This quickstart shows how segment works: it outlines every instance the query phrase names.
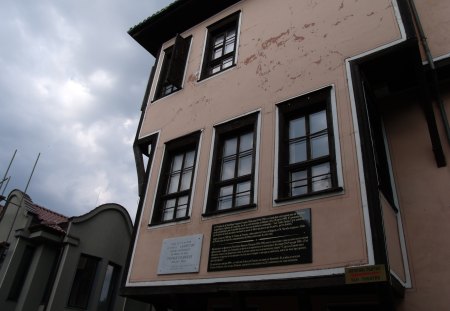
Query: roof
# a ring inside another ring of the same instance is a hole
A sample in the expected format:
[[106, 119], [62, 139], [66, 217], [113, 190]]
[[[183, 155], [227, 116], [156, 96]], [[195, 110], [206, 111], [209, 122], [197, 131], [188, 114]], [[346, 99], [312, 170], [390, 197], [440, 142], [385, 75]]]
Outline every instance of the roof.
[[24, 205], [27, 210], [36, 216], [37, 225], [42, 225], [50, 228], [60, 232], [65, 232], [66, 223], [70, 220], [65, 216], [61, 214], [55, 212], [51, 210], [33, 203], [31, 199], [28, 195], [24, 194]]
[[165, 8], [157, 12], [135, 26], [131, 28], [128, 32], [135, 40], [155, 57], [156, 57], [161, 45], [165, 42], [176, 36], [176, 34], [181, 33], [232, 5], [241, 0], [177, 0]]

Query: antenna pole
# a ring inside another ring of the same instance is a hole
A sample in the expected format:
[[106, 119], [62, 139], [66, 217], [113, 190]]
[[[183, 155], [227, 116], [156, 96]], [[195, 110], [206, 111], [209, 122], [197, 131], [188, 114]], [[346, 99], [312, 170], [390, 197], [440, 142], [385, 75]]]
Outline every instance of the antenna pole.
[[22, 205], [22, 203], [25, 196], [32, 177], [37, 164], [40, 157], [40, 153], [39, 153], [35, 162], [31, 173], [26, 186], [23, 194], [19, 204], [19, 209]]
[[3, 186], [3, 182], [7, 180], [8, 179], [9, 181], [9, 178], [6, 178], [12, 163], [14, 159], [17, 152], [17, 148], [14, 152], [14, 153], [11, 159], [7, 169], [3, 178], [0, 182], [0, 191]]
[[11, 178], [12, 177], [8, 177], [7, 180], [5, 187], [2, 192], [1, 196], [3, 196], [6, 190], [8, 185]]
[[26, 186], [24, 192], [26, 195], [28, 187], [30, 183], [31, 179], [33, 175], [37, 164], [40, 157], [40, 153], [39, 153], [35, 162], [31, 173]]

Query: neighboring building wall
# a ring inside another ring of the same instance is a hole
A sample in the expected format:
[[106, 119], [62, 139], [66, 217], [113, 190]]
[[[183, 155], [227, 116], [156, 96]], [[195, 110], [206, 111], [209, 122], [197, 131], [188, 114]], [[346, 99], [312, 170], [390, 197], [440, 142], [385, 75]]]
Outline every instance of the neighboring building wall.
[[[29, 197], [18, 190], [13, 190], [9, 196], [3, 212], [0, 216], [0, 242], [10, 244], [0, 268], [0, 311], [69, 310], [68, 303], [79, 261], [81, 255], [94, 256], [98, 261], [97, 268], [93, 270], [94, 282], [89, 290], [89, 301], [85, 310], [99, 311], [140, 310], [151, 310], [150, 305], [128, 299], [118, 296], [119, 284], [124, 270], [124, 266], [131, 236], [132, 226], [131, 220], [127, 212], [122, 206], [115, 204], [105, 204], [84, 215], [70, 219], [34, 204]], [[100, 306], [99, 301], [109, 296], [103, 290], [104, 279], [108, 279], [111, 275], [115, 276], [110, 283], [111, 304]], [[109, 273], [116, 270], [115, 274]]]
[[[5, 208], [4, 213], [0, 219], [0, 240], [9, 243], [9, 247], [6, 253], [3, 263], [0, 268], [0, 310], [38, 310], [44, 299], [47, 282], [52, 269], [52, 263], [54, 263], [54, 259], [58, 254], [58, 246], [49, 241], [42, 243], [42, 240], [38, 241], [30, 233], [29, 228], [32, 224], [34, 215], [33, 217], [26, 206], [32, 201], [27, 196], [23, 198], [23, 193], [16, 190], [9, 195]], [[48, 237], [57, 241], [61, 237], [57, 234], [46, 232]], [[21, 282], [17, 283], [21, 273], [29, 266], [27, 273], [25, 273]], [[12, 297], [13, 287], [18, 289], [16, 297]], [[27, 248], [31, 248], [35, 251], [27, 252]], [[25, 259], [26, 263], [22, 263]]]
[[[126, 256], [126, 249], [128, 248], [131, 232], [131, 222], [127, 213], [121, 206], [113, 204], [107, 204], [99, 207], [85, 215], [78, 217], [72, 218], [68, 233], [69, 241], [64, 250], [61, 267], [58, 272], [49, 305], [52, 310], [71, 310], [67, 306], [79, 259], [81, 254], [95, 257], [99, 259], [97, 270], [89, 300], [89, 306], [88, 310], [97, 310], [103, 283], [104, 281], [108, 263], [112, 263], [120, 267], [120, 273], [123, 273], [123, 266]], [[118, 296], [112, 310], [123, 310], [124, 298]], [[118, 286], [118, 282], [115, 283], [114, 286]], [[117, 287], [115, 290], [117, 294]]]

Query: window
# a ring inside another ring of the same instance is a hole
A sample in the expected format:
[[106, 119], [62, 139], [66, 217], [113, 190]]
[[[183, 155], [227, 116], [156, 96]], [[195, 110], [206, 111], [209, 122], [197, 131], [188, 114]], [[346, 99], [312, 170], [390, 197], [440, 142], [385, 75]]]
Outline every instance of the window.
[[68, 303], [68, 307], [72, 307], [84, 309], [87, 309], [90, 295], [93, 285], [96, 274], [99, 259], [94, 257], [82, 254], [79, 259], [75, 276], [70, 294]]
[[215, 128], [215, 138], [212, 168], [206, 214], [211, 214], [246, 208], [255, 206], [254, 198], [256, 143], [258, 113], [255, 113], [248, 116], [225, 123]]
[[238, 24], [240, 13], [239, 11], [208, 27], [208, 32], [202, 71], [202, 79], [216, 74], [234, 66], [236, 62], [236, 56], [238, 32]]
[[99, 304], [97, 310], [100, 311], [107, 311], [112, 309], [113, 298], [118, 280], [119, 280], [119, 275], [120, 267], [113, 264], [109, 262], [106, 272], [100, 296]]
[[333, 130], [330, 92], [332, 87], [329, 87], [301, 97], [293, 99], [279, 105], [279, 149], [278, 184], [278, 200], [294, 198], [321, 193], [337, 189], [337, 179]]
[[191, 202], [193, 181], [195, 170], [198, 145], [200, 136], [200, 131], [167, 143], [165, 154], [162, 165], [162, 169], [155, 203], [155, 207], [151, 223], [156, 224], [186, 219], [189, 217], [189, 207]]
[[30, 266], [34, 256], [35, 248], [28, 244], [25, 248], [18, 267], [15, 277], [11, 286], [9, 294], [7, 299], [13, 301], [17, 301], [19, 298], [24, 284], [27, 277]]
[[155, 99], [158, 99], [168, 95], [182, 88], [182, 84], [190, 45], [191, 37], [184, 38], [177, 34], [174, 45], [164, 50], [164, 57], [155, 94]]

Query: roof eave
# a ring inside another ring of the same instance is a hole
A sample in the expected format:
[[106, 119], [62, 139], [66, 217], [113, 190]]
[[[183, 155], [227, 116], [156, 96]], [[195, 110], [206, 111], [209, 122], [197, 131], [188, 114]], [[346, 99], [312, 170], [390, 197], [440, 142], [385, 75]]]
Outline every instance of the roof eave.
[[128, 33], [142, 46], [151, 54], [156, 57], [161, 45], [165, 42], [176, 36], [177, 33], [181, 33], [241, 0], [220, 0], [216, 1], [204, 0], [178, 0], [170, 5], [129, 30]]

